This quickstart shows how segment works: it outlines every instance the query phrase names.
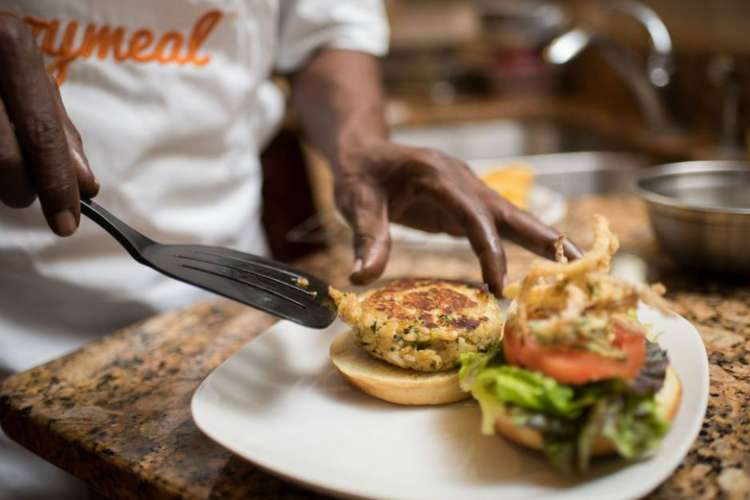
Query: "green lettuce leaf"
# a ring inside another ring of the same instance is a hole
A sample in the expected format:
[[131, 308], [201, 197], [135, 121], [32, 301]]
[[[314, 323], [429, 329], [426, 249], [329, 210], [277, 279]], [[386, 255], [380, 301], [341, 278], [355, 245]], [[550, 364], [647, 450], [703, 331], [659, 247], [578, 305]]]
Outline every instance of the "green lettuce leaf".
[[627, 395], [610, 401], [607, 410], [607, 416], [602, 428], [602, 434], [612, 440], [616, 447], [619, 454], [625, 458], [633, 460], [651, 456], [658, 448], [662, 439], [669, 429], [670, 423], [662, 418], [659, 414], [654, 396], [641, 396]]
[[593, 444], [597, 436], [600, 435], [606, 418], [608, 405], [606, 398], [600, 398], [588, 413], [577, 435], [577, 441], [575, 442], [576, 456], [576, 465], [578, 470], [586, 470], [590, 462]]
[[577, 418], [587, 406], [594, 404], [597, 399], [597, 388], [593, 386], [584, 391], [576, 391], [570, 386], [558, 382], [540, 373], [505, 364], [499, 352], [494, 351], [485, 354], [479, 353], [466, 353], [461, 356], [462, 365], [458, 375], [462, 388], [483, 394], [486, 397], [492, 397], [505, 404], [511, 404], [527, 410], [532, 410], [566, 418]]
[[460, 355], [459, 381], [462, 390], [466, 392], [470, 391], [477, 375], [489, 364], [498, 365], [503, 364], [504, 360], [501, 352], [497, 347], [485, 353], [477, 352], [465, 352]]
[[459, 377], [464, 390], [470, 390], [482, 409], [482, 431], [488, 434], [494, 433], [494, 422], [499, 414], [509, 413], [517, 424], [534, 428], [543, 435], [545, 453], [555, 465], [565, 471], [585, 471], [589, 465], [594, 439], [601, 434], [611, 439], [620, 455], [631, 460], [647, 457], [657, 449], [669, 426], [658, 414], [653, 392], [641, 395], [629, 393], [627, 384], [616, 380], [578, 386], [562, 384], [539, 373], [506, 364], [499, 350], [487, 353], [469, 353], [462, 355]]

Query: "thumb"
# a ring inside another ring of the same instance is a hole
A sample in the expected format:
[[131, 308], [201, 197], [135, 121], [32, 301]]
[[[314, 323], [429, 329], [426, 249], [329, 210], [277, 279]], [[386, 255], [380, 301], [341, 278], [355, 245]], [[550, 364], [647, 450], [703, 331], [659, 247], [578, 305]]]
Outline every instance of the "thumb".
[[375, 187], [364, 183], [359, 183], [349, 186], [337, 196], [340, 208], [353, 231], [354, 259], [354, 268], [350, 278], [353, 283], [361, 285], [368, 284], [382, 275], [389, 257], [391, 242], [389, 232], [389, 225], [387, 203], [385, 198], [381, 191]]

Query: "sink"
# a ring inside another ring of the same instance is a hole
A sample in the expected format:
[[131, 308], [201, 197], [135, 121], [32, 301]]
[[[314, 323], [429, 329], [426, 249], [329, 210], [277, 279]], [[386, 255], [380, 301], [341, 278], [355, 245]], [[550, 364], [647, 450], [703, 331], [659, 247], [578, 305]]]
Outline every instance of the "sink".
[[487, 121], [401, 127], [394, 129], [392, 136], [395, 141], [409, 145], [435, 148], [466, 161], [479, 175], [505, 163], [518, 162], [526, 164], [535, 171], [537, 184], [547, 187], [569, 198], [583, 195], [634, 191], [633, 177], [636, 170], [649, 164], [647, 156], [625, 151], [626, 148], [589, 131], [548, 121], [521, 121], [500, 119]]
[[593, 130], [571, 124], [539, 119], [533, 120], [498, 119], [492, 120], [458, 122], [412, 126], [402, 126], [394, 129], [393, 138], [405, 143], [440, 149], [454, 156], [465, 159], [473, 159], [580, 151], [618, 151], [627, 149], [627, 143], [597, 133]]

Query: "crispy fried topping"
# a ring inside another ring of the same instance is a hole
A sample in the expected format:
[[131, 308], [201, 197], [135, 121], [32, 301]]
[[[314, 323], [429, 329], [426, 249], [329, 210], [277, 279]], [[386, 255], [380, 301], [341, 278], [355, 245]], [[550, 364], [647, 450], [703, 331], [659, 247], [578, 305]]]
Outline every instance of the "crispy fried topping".
[[569, 330], [573, 322], [580, 321], [582, 317], [604, 317], [617, 314], [625, 314], [634, 309], [639, 299], [664, 311], [668, 311], [668, 305], [662, 297], [665, 288], [660, 283], [652, 287], [632, 284], [608, 275], [612, 257], [619, 247], [618, 239], [611, 231], [607, 220], [603, 216], [594, 215], [594, 244], [580, 259], [567, 263], [562, 252], [562, 238], [555, 245], [557, 262], [535, 261], [522, 281], [508, 285], [504, 290], [504, 296], [515, 300], [514, 319], [524, 334], [529, 332], [529, 321], [534, 320], [535, 334], [548, 334]]

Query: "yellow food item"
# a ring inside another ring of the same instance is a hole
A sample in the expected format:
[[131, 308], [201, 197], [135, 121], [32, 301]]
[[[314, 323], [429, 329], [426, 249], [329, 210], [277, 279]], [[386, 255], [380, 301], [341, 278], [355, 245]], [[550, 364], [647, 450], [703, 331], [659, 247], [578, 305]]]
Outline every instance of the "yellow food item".
[[532, 169], [528, 166], [521, 163], [513, 163], [493, 170], [481, 176], [481, 179], [491, 188], [499, 194], [515, 205], [524, 209], [528, 208], [530, 190], [534, 180], [534, 174]]

